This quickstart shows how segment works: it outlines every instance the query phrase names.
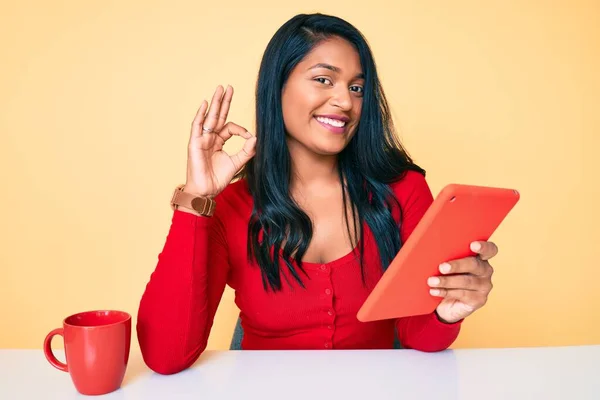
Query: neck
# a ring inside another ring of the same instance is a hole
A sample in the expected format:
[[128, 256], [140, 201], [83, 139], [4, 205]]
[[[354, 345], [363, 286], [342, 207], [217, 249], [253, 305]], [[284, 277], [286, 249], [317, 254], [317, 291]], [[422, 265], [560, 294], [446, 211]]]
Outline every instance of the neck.
[[317, 190], [322, 189], [324, 185], [339, 184], [339, 178], [337, 168], [337, 155], [319, 155], [312, 152], [302, 145], [293, 141], [289, 141], [288, 146], [290, 154], [292, 171], [290, 185], [290, 189], [292, 192], [300, 188], [307, 190], [313, 187]]

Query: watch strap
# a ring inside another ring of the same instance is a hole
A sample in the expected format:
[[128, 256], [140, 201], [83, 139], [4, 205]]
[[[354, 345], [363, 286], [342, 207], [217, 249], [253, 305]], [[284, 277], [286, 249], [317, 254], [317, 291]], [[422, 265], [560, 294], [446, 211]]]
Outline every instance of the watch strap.
[[174, 211], [179, 205], [194, 210], [204, 216], [213, 216], [216, 206], [216, 202], [212, 199], [208, 197], [203, 197], [194, 195], [183, 191], [185, 185], [179, 185], [174, 191], [171, 201], [171, 206]]

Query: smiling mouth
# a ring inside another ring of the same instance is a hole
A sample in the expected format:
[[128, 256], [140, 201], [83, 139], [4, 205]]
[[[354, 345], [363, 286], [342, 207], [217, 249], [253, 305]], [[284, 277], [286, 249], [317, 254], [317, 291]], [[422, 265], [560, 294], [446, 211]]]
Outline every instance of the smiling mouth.
[[335, 128], [343, 128], [346, 126], [346, 122], [340, 120], [324, 117], [320, 117], [318, 115], [315, 119], [320, 122], [328, 125]]

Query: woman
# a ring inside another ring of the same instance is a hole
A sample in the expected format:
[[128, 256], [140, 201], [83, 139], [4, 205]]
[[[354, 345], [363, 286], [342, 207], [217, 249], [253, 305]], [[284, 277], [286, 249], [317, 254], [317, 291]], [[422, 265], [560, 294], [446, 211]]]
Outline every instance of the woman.
[[[193, 121], [188, 149], [187, 180], [182, 190], [175, 189], [174, 212], [167, 239], [139, 306], [137, 332], [144, 360], [153, 371], [170, 375], [189, 367], [205, 349], [217, 308], [226, 284], [233, 288], [244, 331], [243, 349], [367, 349], [392, 348], [395, 334], [403, 347], [427, 351], [445, 350], [457, 338], [462, 320], [484, 304], [491, 289], [492, 269], [487, 260], [495, 255], [498, 248], [491, 242], [474, 243], [471, 249], [480, 255], [442, 264], [440, 278], [430, 278], [431, 294], [444, 298], [433, 314], [367, 323], [357, 321], [356, 312], [433, 200], [422, 169], [413, 163], [395, 136], [386, 101], [369, 46], [358, 30], [340, 18], [315, 14], [295, 16], [278, 30], [266, 48], [259, 71], [256, 94], [256, 137], [240, 126], [226, 121], [234, 89], [218, 87], [209, 106], [204, 100]], [[234, 134], [246, 139], [241, 151], [230, 157], [221, 147]]]

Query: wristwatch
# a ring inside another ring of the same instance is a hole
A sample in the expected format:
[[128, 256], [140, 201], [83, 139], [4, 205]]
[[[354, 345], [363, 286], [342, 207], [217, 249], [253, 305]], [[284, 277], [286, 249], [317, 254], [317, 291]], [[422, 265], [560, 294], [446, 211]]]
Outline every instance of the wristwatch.
[[194, 210], [203, 216], [213, 216], [216, 206], [216, 202], [212, 199], [208, 197], [200, 197], [183, 191], [185, 185], [180, 185], [175, 188], [170, 204], [174, 211], [179, 205]]

